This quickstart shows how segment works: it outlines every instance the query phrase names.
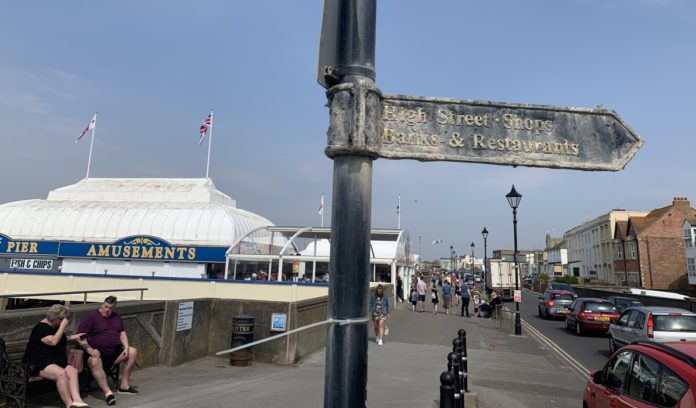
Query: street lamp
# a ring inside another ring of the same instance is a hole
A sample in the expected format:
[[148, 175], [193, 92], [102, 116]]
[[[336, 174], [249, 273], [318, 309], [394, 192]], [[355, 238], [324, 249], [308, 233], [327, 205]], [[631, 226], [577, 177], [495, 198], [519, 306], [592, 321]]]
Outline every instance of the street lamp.
[[450, 264], [451, 270], [453, 273], [454, 269], [454, 250], [452, 244], [450, 247], [450, 257], [451, 262]]
[[472, 280], [473, 278], [475, 283], [475, 271], [474, 252], [475, 245], [473, 242], [470, 244], [471, 250], [471, 266]]
[[488, 232], [485, 226], [484, 225], [484, 229], [482, 231], [482, 236], [484, 240], [484, 266], [482, 270], [482, 283], [483, 293], [485, 293], [486, 285], [487, 284], [486, 277], [487, 272], [488, 268], [487, 259], [487, 242]]
[[[514, 242], [514, 258], [515, 280], [515, 288], [516, 292], [519, 291], [519, 273], [517, 255], [518, 250], [517, 241], [517, 221], [516, 216], [518, 207], [522, 197], [522, 195], [518, 193], [513, 184], [511, 191], [506, 196], [509, 204], [513, 211], [513, 220]], [[521, 323], [519, 309], [519, 302], [515, 302], [516, 307], [515, 318], [515, 335], [521, 335]]]

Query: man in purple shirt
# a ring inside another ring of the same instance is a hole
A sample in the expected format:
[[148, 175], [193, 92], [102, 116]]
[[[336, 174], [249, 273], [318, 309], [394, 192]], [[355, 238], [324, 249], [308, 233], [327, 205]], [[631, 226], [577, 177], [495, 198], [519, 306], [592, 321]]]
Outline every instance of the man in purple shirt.
[[107, 382], [104, 367], [110, 368], [124, 362], [120, 383], [117, 389], [118, 394], [138, 395], [138, 391], [129, 385], [129, 378], [136, 361], [137, 350], [129, 345], [128, 339], [123, 321], [119, 315], [114, 310], [117, 300], [116, 296], [108, 296], [97, 310], [87, 314], [80, 323], [78, 333], [85, 333], [85, 337], [79, 341], [81, 347], [88, 355], [88, 364], [94, 378], [105, 395], [107, 405], [115, 405], [116, 400]]

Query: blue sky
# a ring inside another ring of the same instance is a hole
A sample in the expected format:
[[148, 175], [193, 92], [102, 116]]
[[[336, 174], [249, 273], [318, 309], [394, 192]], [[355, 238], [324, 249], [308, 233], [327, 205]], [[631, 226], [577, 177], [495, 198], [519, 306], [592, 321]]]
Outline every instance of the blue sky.
[[[219, 189], [237, 200], [238, 206], [266, 217], [278, 225], [320, 225], [317, 209], [322, 192], [326, 194], [326, 224], [330, 222], [333, 162], [324, 155], [329, 118], [324, 91], [316, 82], [317, 53], [323, 1], [150, 1], [5, 2], [0, 18], [0, 138], [4, 175], [0, 184], [0, 202], [46, 197], [48, 190], [75, 183], [85, 176], [90, 140], [73, 143], [96, 110], [99, 114], [90, 176], [95, 177], [205, 177], [207, 146], [197, 146], [198, 127], [212, 107], [215, 111], [210, 175]], [[401, 222], [426, 258], [448, 257], [451, 244], [459, 254], [469, 254], [472, 240], [482, 257], [482, 227], [489, 229], [488, 250], [512, 247], [512, 213], [504, 197], [513, 182], [523, 197], [518, 213], [519, 248], [542, 248], [546, 231], [559, 235], [582, 222], [617, 208], [647, 211], [670, 204], [675, 195], [696, 201], [694, 186], [694, 121], [696, 117], [696, 3], [689, 0], [614, 0], [442, 1], [384, 0], [378, 3], [376, 62], [377, 86], [385, 93], [592, 108], [600, 104], [615, 111], [647, 142], [622, 172], [586, 172], [459, 163], [376, 160], [373, 166], [373, 227], [396, 227], [396, 196], [401, 193]]]

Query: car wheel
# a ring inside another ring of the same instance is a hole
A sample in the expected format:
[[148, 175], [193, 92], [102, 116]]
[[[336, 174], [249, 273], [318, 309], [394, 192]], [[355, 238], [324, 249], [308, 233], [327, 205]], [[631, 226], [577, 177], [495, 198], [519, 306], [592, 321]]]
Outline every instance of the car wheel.
[[580, 323], [578, 322], [577, 321], [575, 325], [576, 333], [578, 336], [582, 336], [583, 335], [583, 331]]
[[617, 351], [618, 348], [612, 336], [610, 336], [609, 341], [609, 348], [610, 354], [612, 354]]

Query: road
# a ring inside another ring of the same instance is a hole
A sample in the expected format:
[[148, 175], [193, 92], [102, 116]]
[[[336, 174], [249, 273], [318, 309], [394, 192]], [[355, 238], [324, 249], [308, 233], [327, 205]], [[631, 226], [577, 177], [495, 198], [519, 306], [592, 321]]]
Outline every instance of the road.
[[[606, 362], [610, 355], [608, 347], [608, 337], [603, 334], [588, 334], [581, 336], [577, 336], [574, 331], [566, 330], [564, 320], [560, 319], [556, 320], [545, 320], [538, 316], [538, 298], [536, 294], [524, 290], [522, 300], [520, 307], [520, 314], [523, 321], [530, 325], [553, 343], [568, 354], [582, 366], [585, 370], [590, 371], [602, 368]], [[508, 307], [514, 308], [514, 303], [507, 303]]]

